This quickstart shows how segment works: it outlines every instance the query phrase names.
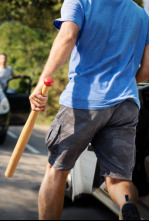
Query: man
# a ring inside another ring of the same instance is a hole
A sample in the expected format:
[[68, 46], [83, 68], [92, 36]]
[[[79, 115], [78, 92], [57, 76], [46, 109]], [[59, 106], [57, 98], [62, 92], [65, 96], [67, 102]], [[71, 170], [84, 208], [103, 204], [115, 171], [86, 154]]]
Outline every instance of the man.
[[[7, 85], [7, 81], [8, 81], [10, 77], [15, 77], [15, 76], [11, 67], [9, 66], [7, 66], [7, 55], [5, 54], [0, 54], [0, 85], [1, 85], [3, 90], [5, 90], [5, 89]], [[19, 76], [22, 77], [22, 75]]]
[[[149, 19], [144, 10], [137, 5], [131, 0], [74, 0], [65, 0], [62, 9], [62, 14], [61, 19], [54, 21], [54, 25], [60, 30], [51, 50], [49, 57], [37, 86], [30, 98], [32, 109], [35, 111], [44, 111], [47, 98], [41, 97], [41, 89], [45, 78], [54, 76], [59, 69], [66, 61], [72, 52], [70, 63], [69, 76], [70, 81], [60, 99], [61, 108], [47, 133], [46, 144], [49, 150], [49, 158], [45, 176], [39, 194], [39, 218], [42, 220], [51, 220], [60, 219], [63, 207], [66, 180], [69, 172], [74, 166], [76, 161], [82, 152], [91, 141], [100, 164], [101, 172], [101, 176], [105, 177], [107, 188], [112, 199], [121, 209], [120, 219], [128, 219], [139, 220], [140, 218], [136, 205], [138, 200], [138, 193], [136, 188], [132, 182], [132, 174], [134, 169], [136, 149], [135, 144], [136, 128], [138, 121], [139, 108], [140, 106], [136, 81], [135, 76], [142, 59], [143, 53], [149, 42]], [[141, 77], [139, 73], [137, 76], [139, 82]]]
[[7, 55], [5, 54], [0, 54], [0, 83], [2, 87], [3, 90], [6, 88], [7, 82], [11, 76], [14, 77], [14, 74], [12, 68], [8, 66], [8, 67], [6, 66], [7, 60]]

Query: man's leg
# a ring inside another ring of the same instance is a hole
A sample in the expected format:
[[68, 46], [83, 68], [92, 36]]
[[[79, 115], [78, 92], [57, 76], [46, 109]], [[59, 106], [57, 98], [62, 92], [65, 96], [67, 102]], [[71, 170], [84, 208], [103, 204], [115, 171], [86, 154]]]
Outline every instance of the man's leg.
[[[133, 183], [128, 181], [116, 179], [108, 178], [106, 178], [107, 187], [110, 195], [112, 199], [120, 208], [120, 214], [119, 219], [122, 220], [141, 220], [139, 212], [136, 205], [138, 201], [138, 192], [136, 188], [133, 184]], [[129, 197], [126, 197], [127, 196]]]
[[132, 182], [120, 180], [119, 179], [115, 179], [107, 177], [106, 180], [106, 182], [109, 194], [113, 201], [121, 208], [126, 202], [125, 196], [127, 195], [129, 196], [129, 200], [135, 204], [137, 204], [138, 200], [138, 192], [136, 188]]
[[[49, 156], [48, 163], [54, 166], [54, 168], [48, 165], [45, 177], [42, 184], [39, 195], [39, 215], [40, 219], [44, 220], [46, 219], [51, 220], [56, 219], [60, 219], [63, 207], [65, 187], [67, 177], [69, 172], [74, 166], [78, 158], [81, 154], [86, 148], [90, 142], [95, 133], [98, 123], [102, 122], [103, 116], [103, 110], [99, 113], [96, 111], [83, 110], [75, 109], [64, 106], [62, 106], [59, 112], [56, 116], [49, 129], [46, 136], [46, 145], [49, 151]], [[67, 172], [61, 172], [60, 170], [63, 170]], [[97, 116], [99, 120], [97, 122]]]
[[46, 169], [46, 173], [39, 192], [39, 198], [38, 202], [39, 208], [39, 220], [59, 220], [61, 216], [63, 208], [66, 180], [69, 173], [69, 171], [65, 172], [55, 170], [50, 164], [48, 164]]

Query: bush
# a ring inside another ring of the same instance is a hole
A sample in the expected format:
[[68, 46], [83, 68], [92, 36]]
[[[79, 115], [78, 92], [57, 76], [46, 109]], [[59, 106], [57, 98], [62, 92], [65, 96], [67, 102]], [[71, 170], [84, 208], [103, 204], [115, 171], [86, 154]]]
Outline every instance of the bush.
[[[4, 22], [0, 27], [0, 53], [6, 53], [8, 56], [8, 65], [12, 66], [15, 74], [19, 74], [21, 73], [28, 76], [32, 77], [32, 82], [33, 90], [36, 85], [43, 69], [49, 54], [50, 49], [57, 32], [55, 32], [48, 34], [40, 29], [34, 29], [22, 24], [18, 22]], [[68, 70], [68, 63], [62, 67], [54, 78], [55, 84], [50, 90], [49, 95], [49, 99], [47, 108], [47, 112], [40, 114], [39, 122], [46, 123], [46, 121], [51, 122], [58, 110], [60, 106], [58, 101], [60, 95], [64, 89], [68, 81], [68, 76], [67, 78]]]

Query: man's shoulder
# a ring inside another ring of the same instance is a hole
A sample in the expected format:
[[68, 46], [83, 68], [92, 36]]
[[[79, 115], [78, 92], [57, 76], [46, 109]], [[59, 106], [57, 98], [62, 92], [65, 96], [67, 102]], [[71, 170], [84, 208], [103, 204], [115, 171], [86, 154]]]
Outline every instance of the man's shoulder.
[[11, 66], [7, 66], [6, 69], [5, 74], [9, 75], [9, 76], [13, 75], [13, 70]]
[[5, 67], [9, 70], [12, 70], [12, 67], [10, 66]]
[[13, 71], [13, 70], [11, 66], [7, 66], [7, 70], [11, 72], [12, 75]]

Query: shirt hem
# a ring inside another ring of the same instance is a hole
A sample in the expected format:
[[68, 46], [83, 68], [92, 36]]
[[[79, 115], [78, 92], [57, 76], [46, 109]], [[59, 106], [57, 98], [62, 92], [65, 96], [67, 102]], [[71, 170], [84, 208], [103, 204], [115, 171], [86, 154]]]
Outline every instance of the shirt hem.
[[122, 102], [126, 101], [124, 100], [132, 99], [134, 100], [140, 110], [140, 102], [136, 99], [130, 96], [131, 97], [127, 97], [120, 100], [116, 102], [111, 103], [113, 102], [109, 103], [111, 104], [95, 105], [87, 104], [87, 101], [77, 100], [76, 102], [76, 99], [73, 103], [73, 101], [69, 102], [64, 102], [61, 100], [59, 101], [60, 105], [66, 106], [66, 107], [78, 109], [91, 110], [99, 110], [109, 108], [119, 104]]

